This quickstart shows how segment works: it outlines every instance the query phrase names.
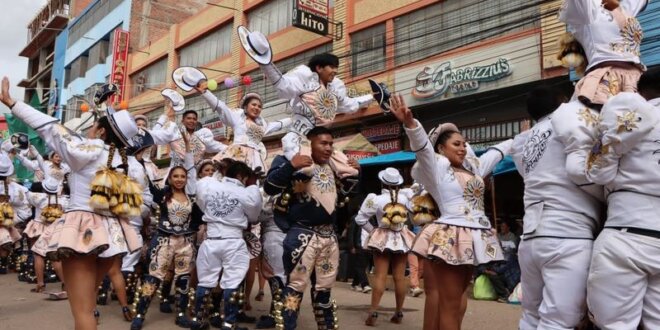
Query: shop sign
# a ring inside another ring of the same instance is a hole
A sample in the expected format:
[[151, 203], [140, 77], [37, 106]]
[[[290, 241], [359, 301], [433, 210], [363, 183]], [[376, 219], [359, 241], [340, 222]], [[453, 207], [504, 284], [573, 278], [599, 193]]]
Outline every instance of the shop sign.
[[504, 78], [513, 72], [508, 60], [502, 57], [498, 60], [490, 64], [482, 66], [469, 66], [453, 69], [450, 61], [444, 62], [434, 67], [428, 66], [424, 67], [419, 73], [416, 78], [416, 84], [412, 91], [413, 97], [420, 99], [426, 99], [450, 93], [455, 95], [478, 90], [481, 83], [495, 81]]
[[127, 70], [128, 72], [127, 62], [129, 43], [129, 32], [121, 29], [116, 29], [114, 32], [113, 56], [111, 76], [110, 77], [110, 82], [118, 86], [118, 92], [114, 95], [111, 98], [112, 103], [121, 102], [124, 98], [126, 88]]
[[398, 139], [395, 139], [383, 141], [373, 143], [373, 145], [377, 147], [381, 155], [382, 154], [386, 154], [396, 152], [401, 150], [401, 140], [397, 138]]
[[388, 124], [380, 125], [364, 129], [360, 133], [371, 142], [394, 138], [399, 137], [401, 133], [401, 125], [398, 123]]
[[220, 137], [224, 138], [225, 132], [225, 127], [220, 119], [215, 121], [209, 122], [204, 124], [203, 126], [204, 128], [208, 128], [213, 133], [214, 137]]
[[293, 13], [293, 26], [325, 36], [329, 31], [329, 21], [328, 23], [329, 7], [328, 0], [296, 0], [294, 4]]
[[346, 155], [348, 159], [352, 159], [356, 161], [367, 158], [372, 157], [377, 155], [377, 153], [373, 152], [366, 151], [362, 151], [344, 150], [344, 152]]

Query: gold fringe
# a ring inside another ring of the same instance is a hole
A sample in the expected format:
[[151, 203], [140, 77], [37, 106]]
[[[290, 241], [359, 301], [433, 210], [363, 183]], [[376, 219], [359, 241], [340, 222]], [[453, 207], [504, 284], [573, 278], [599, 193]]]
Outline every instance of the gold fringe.
[[560, 51], [557, 56], [557, 59], [561, 61], [563, 66], [570, 69], [571, 68], [575, 69], [577, 75], [581, 77], [585, 72], [588, 64], [585, 51], [582, 46], [577, 40], [572, 33], [566, 31], [558, 40]]

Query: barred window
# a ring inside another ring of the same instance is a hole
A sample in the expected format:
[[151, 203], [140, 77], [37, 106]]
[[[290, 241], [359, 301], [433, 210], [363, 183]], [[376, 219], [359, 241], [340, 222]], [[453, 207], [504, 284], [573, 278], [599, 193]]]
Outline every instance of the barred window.
[[230, 23], [221, 27], [207, 35], [194, 41], [180, 49], [179, 53], [180, 59], [180, 66], [201, 66], [231, 53], [231, 42], [233, 29], [233, 25]]
[[352, 34], [351, 37], [351, 70], [352, 76], [356, 76], [385, 69], [385, 38], [385, 24], [380, 24]]
[[271, 34], [292, 25], [293, 0], [271, 0], [266, 3], [251, 11], [247, 14], [248, 22], [248, 27], [250, 31], [259, 31], [266, 35]]
[[[288, 58], [279, 61], [275, 63], [280, 71], [284, 73], [302, 64], [306, 65], [311, 57], [317, 54], [331, 52], [332, 48], [332, 43], [328, 43], [321, 46], [316, 47]], [[272, 82], [267, 81], [259, 69], [245, 74], [252, 77], [253, 81], [249, 87], [247, 92], [252, 92], [257, 93], [262, 97], [264, 104], [275, 100], [278, 98], [276, 89], [272, 86]]]
[[131, 88], [131, 97], [134, 97], [150, 89], [156, 89], [160, 86], [164, 85], [167, 75], [167, 57], [166, 57], [150, 65], [136, 73], [130, 76]]
[[538, 3], [526, 0], [488, 1], [474, 0], [448, 0], [413, 12], [394, 19], [395, 41], [395, 64], [400, 65], [423, 59], [438, 54], [479, 41], [511, 32], [530, 28], [539, 25]]

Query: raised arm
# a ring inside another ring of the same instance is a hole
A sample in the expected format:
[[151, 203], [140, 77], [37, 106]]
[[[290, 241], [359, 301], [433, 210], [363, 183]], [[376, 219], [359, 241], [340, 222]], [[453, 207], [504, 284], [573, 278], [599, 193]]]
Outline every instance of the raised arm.
[[601, 9], [600, 0], [564, 0], [559, 11], [559, 20], [564, 23], [571, 25], [586, 25], [595, 21], [599, 11]]
[[332, 83], [333, 87], [335, 90], [338, 100], [338, 104], [337, 113], [356, 113], [359, 109], [368, 107], [374, 100], [373, 94], [364, 95], [357, 97], [348, 97], [345, 84], [339, 79], [335, 78]]
[[239, 124], [236, 119], [236, 115], [234, 111], [227, 106], [223, 101], [219, 99], [212, 93], [208, 90], [203, 89], [202, 96], [206, 101], [212, 109], [213, 109], [217, 112], [219, 116], [221, 121], [227, 126], [234, 127]]
[[283, 75], [273, 63], [266, 65], [260, 65], [262, 71], [266, 77], [276, 89], [278, 93], [278, 97], [287, 100], [294, 99], [306, 91], [304, 87], [305, 82], [312, 78], [313, 74], [309, 67], [305, 65], [301, 65], [291, 70]]
[[511, 153], [513, 143], [513, 139], [510, 139], [488, 148], [486, 152], [479, 157], [479, 166], [477, 171], [479, 176], [484, 177], [490, 174], [498, 163]]

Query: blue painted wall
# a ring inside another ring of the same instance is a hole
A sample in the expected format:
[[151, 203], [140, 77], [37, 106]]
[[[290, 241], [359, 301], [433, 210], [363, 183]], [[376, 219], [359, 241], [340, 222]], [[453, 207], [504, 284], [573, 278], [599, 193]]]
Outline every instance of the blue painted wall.
[[648, 66], [651, 66], [660, 64], [660, 0], [649, 0], [649, 3], [645, 11], [640, 14], [638, 18], [643, 28], [644, 33], [644, 37], [641, 49], [643, 63]]
[[58, 110], [55, 114], [56, 117], [61, 120], [61, 111], [62, 107], [61, 92], [63, 88], [65, 73], [64, 73], [66, 49], [68, 37], [68, 29], [65, 29], [59, 33], [55, 40], [53, 64], [51, 78], [53, 81], [57, 80], [57, 90], [54, 92], [57, 93], [57, 98], [51, 98], [53, 105], [58, 105]]
[[[64, 68], [69, 67], [73, 61], [82, 55], [87, 53], [96, 43], [105, 38], [117, 27], [129, 31], [131, 7], [131, 0], [124, 0], [121, 4], [114, 9], [89, 30], [85, 33], [84, 38], [81, 38], [71, 45], [67, 45], [64, 60]], [[108, 54], [105, 64], [99, 64], [87, 69], [85, 76], [77, 78], [62, 88], [60, 100], [60, 104], [64, 104], [74, 95], [79, 95], [84, 94], [85, 89], [97, 83], [104, 83], [112, 68], [112, 54]], [[69, 23], [67, 30], [74, 26], [76, 22], [86, 15], [94, 5], [104, 0], [99, 0], [91, 3], [76, 19]], [[62, 80], [65, 74], [62, 73]]]

